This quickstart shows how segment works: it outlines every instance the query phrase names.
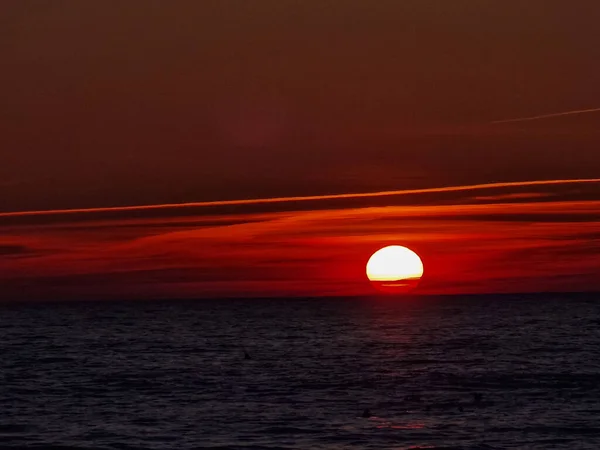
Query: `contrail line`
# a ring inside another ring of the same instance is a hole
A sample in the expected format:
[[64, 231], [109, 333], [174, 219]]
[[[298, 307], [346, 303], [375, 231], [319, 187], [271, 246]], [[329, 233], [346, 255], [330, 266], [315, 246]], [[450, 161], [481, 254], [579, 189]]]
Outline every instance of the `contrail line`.
[[517, 182], [502, 182], [444, 187], [384, 191], [364, 193], [331, 194], [321, 195], [265, 198], [253, 199], [229, 200], [145, 205], [87, 208], [8, 212], [0, 213], [0, 218], [27, 216], [56, 215], [84, 213], [107, 212], [143, 211], [176, 208], [185, 208], [227, 206], [285, 203], [325, 200], [371, 198], [417, 194], [454, 192], [509, 187], [518, 187], [588, 183], [600, 183], [600, 178], [582, 179], [541, 180]]
[[588, 113], [600, 112], [600, 108], [590, 109], [578, 110], [556, 113], [540, 115], [528, 117], [511, 119], [497, 120], [490, 123], [494, 124], [498, 124], [516, 122], [530, 121], [548, 118], [566, 116], [572, 115], [576, 115]]

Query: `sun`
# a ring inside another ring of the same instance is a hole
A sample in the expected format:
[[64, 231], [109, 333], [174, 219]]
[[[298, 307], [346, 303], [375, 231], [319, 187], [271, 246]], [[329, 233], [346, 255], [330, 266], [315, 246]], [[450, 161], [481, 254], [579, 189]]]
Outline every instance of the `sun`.
[[416, 287], [424, 272], [423, 264], [419, 256], [413, 251], [405, 247], [396, 245], [393, 245], [382, 248], [374, 253], [370, 258], [366, 266], [366, 273], [369, 280], [380, 290], [391, 292], [404, 292]]

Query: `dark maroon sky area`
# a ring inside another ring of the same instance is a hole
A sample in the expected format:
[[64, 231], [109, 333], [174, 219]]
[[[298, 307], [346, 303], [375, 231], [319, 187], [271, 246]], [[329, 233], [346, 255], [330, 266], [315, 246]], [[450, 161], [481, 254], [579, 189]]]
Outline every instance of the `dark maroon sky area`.
[[600, 107], [600, 3], [596, 0], [559, 1], [547, 0], [505, 1], [463, 0], [215, 1], [45, 1], [3, 0], [0, 4], [0, 211], [121, 205], [382, 190], [506, 180], [595, 177], [600, 173], [600, 114], [491, 126], [493, 120], [580, 109]]

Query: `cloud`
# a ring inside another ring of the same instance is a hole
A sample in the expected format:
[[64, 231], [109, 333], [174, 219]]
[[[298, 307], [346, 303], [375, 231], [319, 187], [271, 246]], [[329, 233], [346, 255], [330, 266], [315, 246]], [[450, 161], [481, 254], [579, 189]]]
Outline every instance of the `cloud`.
[[[437, 204], [401, 204], [402, 196], [385, 198], [396, 203], [378, 206], [347, 204], [311, 210], [293, 210], [298, 205], [291, 201], [289, 210], [248, 212], [241, 208], [197, 210], [184, 208], [169, 210], [170, 216], [140, 217], [139, 211], [121, 211], [120, 216], [77, 220], [67, 220], [78, 217], [67, 214], [58, 222], [15, 224], [0, 226], [0, 268], [0, 293], [14, 297], [49, 296], [76, 298], [121, 298], [294, 295], [370, 295], [372, 289], [364, 275], [364, 266], [371, 253], [381, 246], [396, 243], [409, 246], [422, 256], [425, 264], [425, 275], [420, 287], [420, 293], [497, 292], [542, 290], [546, 288], [570, 290], [574, 279], [582, 289], [600, 289], [600, 277], [589, 276], [600, 267], [597, 238], [600, 234], [600, 199], [588, 195], [590, 199], [567, 200], [561, 196], [565, 184], [545, 183], [526, 186], [528, 198], [500, 192], [488, 201], [472, 197], [472, 190], [465, 190], [466, 196], [437, 198]], [[28, 254], [28, 258], [13, 257]]]
[[120, 213], [168, 210], [176, 210], [200, 208], [231, 207], [238, 206], [280, 204], [295, 204], [303, 202], [342, 200], [373, 199], [384, 197], [397, 197], [424, 194], [438, 194], [464, 192], [495, 189], [518, 188], [525, 188], [581, 184], [595, 184], [600, 183], [600, 178], [591, 178], [587, 179], [566, 179], [502, 182], [468, 185], [431, 188], [398, 190], [374, 192], [334, 194], [322, 195], [281, 197], [197, 202], [113, 207], [26, 211], [0, 213], [0, 219], [19, 218], [33, 216], [59, 216], [64, 215]]
[[29, 255], [30, 251], [27, 247], [22, 245], [6, 244], [0, 244], [0, 257], [16, 257]]
[[546, 114], [533, 116], [500, 120], [494, 121], [490, 123], [494, 124], [498, 124], [520, 122], [539, 120], [549, 118], [561, 117], [565, 116], [587, 114], [600, 112], [600, 108], [593, 108], [591, 109], [575, 110], [557, 113]]
[[538, 198], [550, 197], [552, 194], [537, 192], [527, 192], [523, 193], [512, 193], [495, 195], [481, 196], [475, 196], [474, 199], [478, 201], [490, 202], [491, 201], [516, 200], [529, 200], [533, 199]]

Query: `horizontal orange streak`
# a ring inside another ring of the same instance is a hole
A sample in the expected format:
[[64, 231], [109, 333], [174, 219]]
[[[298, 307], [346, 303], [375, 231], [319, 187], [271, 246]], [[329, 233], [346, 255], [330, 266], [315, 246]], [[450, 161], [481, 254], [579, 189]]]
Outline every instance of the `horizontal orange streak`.
[[455, 192], [508, 187], [517, 187], [589, 183], [600, 183], [600, 178], [583, 179], [537, 180], [536, 181], [502, 182], [430, 188], [384, 191], [364, 193], [331, 194], [323, 195], [265, 198], [255, 199], [228, 200], [162, 204], [108, 207], [44, 210], [0, 213], [0, 218], [5, 217], [32, 216], [44, 215], [86, 213], [102, 212], [141, 211], [174, 208], [184, 208], [264, 204], [324, 200], [368, 198], [417, 194]]
[[531, 121], [543, 119], [548, 118], [560, 117], [564, 116], [575, 115], [600, 112], [600, 108], [592, 108], [594, 109], [575, 110], [557, 113], [546, 114], [526, 117], [509, 119], [497, 120], [490, 123], [495, 124], [499, 124], [517, 122]]

